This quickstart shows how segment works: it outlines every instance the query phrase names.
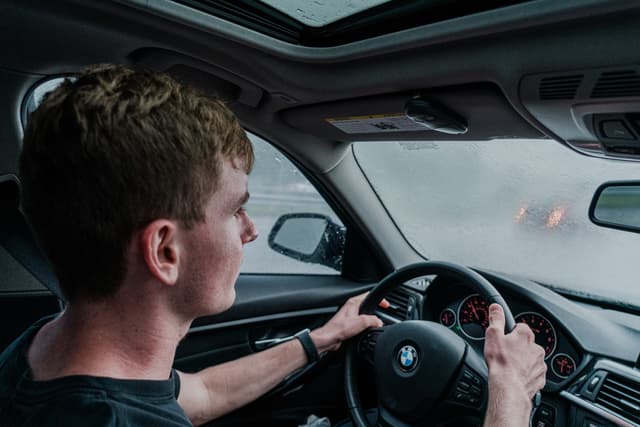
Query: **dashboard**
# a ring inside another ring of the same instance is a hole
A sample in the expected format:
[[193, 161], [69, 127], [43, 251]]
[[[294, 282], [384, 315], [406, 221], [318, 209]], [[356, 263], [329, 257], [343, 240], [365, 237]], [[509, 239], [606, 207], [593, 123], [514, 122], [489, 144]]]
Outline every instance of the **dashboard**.
[[[516, 321], [526, 323], [534, 333], [536, 343], [544, 348], [547, 367], [547, 382], [543, 391], [543, 402], [533, 414], [531, 425], [538, 427], [561, 426], [597, 427], [602, 426], [640, 426], [640, 317], [634, 314], [628, 314], [568, 299], [548, 288], [527, 280], [489, 272], [479, 271], [501, 294], [509, 306]], [[463, 338], [470, 346], [482, 352], [485, 332], [488, 325], [488, 302], [469, 285], [456, 279], [446, 277], [424, 276], [404, 283], [386, 296], [391, 306], [381, 313], [384, 320], [395, 322], [404, 320], [417, 319], [437, 322]]]

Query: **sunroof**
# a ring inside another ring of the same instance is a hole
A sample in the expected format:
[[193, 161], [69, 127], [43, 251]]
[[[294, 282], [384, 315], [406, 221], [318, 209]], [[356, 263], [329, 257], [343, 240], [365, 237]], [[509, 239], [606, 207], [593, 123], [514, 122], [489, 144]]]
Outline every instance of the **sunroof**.
[[321, 27], [341, 19], [358, 13], [371, 8], [380, 4], [389, 2], [390, 0], [312, 0], [305, 1], [292, 0], [260, 0], [264, 3], [295, 19], [302, 24], [313, 27]]
[[280, 40], [303, 46], [320, 47], [336, 46], [437, 22], [527, 2], [531, 0], [303, 0], [173, 0]]

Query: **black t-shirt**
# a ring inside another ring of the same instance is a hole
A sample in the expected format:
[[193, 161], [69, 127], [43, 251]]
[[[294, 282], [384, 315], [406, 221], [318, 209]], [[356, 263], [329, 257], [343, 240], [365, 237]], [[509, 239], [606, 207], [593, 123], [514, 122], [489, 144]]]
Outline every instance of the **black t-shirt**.
[[26, 352], [35, 334], [50, 318], [45, 318], [35, 323], [5, 350], [0, 356], [0, 426], [36, 426], [40, 427], [53, 426], [114, 426], [136, 426], [183, 427], [192, 425], [177, 402], [180, 384], [178, 374], [173, 369], [168, 380], [129, 380], [81, 375], [68, 376], [47, 381], [33, 381], [26, 357]]

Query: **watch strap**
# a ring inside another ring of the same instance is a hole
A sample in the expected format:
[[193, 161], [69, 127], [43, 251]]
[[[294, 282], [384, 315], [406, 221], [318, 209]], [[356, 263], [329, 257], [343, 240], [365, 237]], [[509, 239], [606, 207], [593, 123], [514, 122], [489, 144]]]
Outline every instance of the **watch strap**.
[[317, 349], [313, 341], [310, 336], [310, 329], [305, 329], [293, 335], [295, 336], [293, 337], [299, 340], [304, 350], [308, 360], [308, 363], [313, 363], [319, 360], [319, 354]]

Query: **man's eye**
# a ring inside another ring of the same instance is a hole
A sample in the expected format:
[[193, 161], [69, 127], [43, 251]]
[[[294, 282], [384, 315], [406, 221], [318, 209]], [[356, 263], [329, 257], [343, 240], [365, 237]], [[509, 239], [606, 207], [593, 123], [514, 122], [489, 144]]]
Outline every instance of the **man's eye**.
[[240, 207], [235, 213], [234, 215], [237, 216], [245, 213], [246, 211], [244, 207]]

